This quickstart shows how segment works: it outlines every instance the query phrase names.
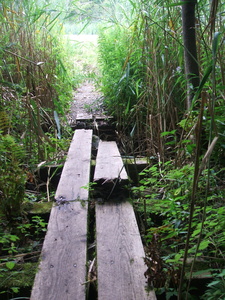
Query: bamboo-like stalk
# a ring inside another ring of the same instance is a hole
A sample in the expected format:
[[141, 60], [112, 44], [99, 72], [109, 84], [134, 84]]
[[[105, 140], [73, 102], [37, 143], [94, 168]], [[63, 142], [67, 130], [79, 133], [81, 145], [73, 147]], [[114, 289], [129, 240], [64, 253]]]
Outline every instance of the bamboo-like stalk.
[[[43, 158], [43, 150], [45, 142], [49, 143], [54, 147], [50, 140], [43, 132], [42, 127], [44, 120], [39, 110], [44, 110], [48, 111], [48, 115], [53, 119], [53, 113], [56, 109], [60, 114], [64, 110], [63, 105], [66, 104], [58, 100], [58, 92], [63, 89], [66, 84], [69, 89], [69, 78], [65, 68], [61, 74], [58, 66], [59, 62], [63, 69], [63, 63], [59, 55], [60, 51], [56, 50], [58, 42], [52, 33], [57, 26], [57, 19], [59, 15], [52, 15], [46, 10], [39, 8], [35, 2], [23, 0], [21, 1], [2, 1], [0, 9], [1, 22], [0, 32], [3, 39], [1, 57], [5, 64], [2, 68], [1, 76], [3, 81], [13, 88], [19, 88], [20, 90], [16, 104], [13, 102], [4, 109], [11, 110], [9, 106], [18, 107], [18, 114], [22, 114], [28, 119], [24, 123], [29, 124], [29, 131], [26, 127], [22, 129], [23, 133], [18, 133], [26, 140], [25, 144], [30, 140], [28, 148], [29, 153], [35, 150], [35, 144], [38, 144], [38, 150], [40, 158]], [[33, 110], [29, 99], [34, 99], [38, 104], [39, 109]], [[29, 138], [25, 139], [28, 131]], [[20, 107], [27, 110], [25, 113]], [[64, 95], [69, 94], [65, 90]]]

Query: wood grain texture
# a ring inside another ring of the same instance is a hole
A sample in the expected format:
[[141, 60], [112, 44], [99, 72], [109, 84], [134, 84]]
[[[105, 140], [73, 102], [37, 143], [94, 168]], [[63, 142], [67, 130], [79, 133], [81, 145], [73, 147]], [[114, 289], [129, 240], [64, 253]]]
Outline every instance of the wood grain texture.
[[90, 171], [90, 159], [91, 155], [92, 135], [92, 130], [87, 130], [81, 129], [75, 131], [67, 157], [67, 160], [64, 166], [62, 175], [56, 192], [55, 199], [58, 200], [62, 199], [68, 201], [80, 199], [83, 200], [88, 200], [88, 189], [84, 189], [83, 187], [88, 185], [89, 181]]
[[120, 178], [120, 180], [128, 180], [128, 177], [121, 157], [117, 146], [116, 142], [112, 141], [100, 141], [99, 143], [97, 156], [96, 161], [96, 166], [94, 176], [94, 181], [112, 181], [118, 178]]
[[[86, 270], [87, 234], [87, 201], [78, 201], [88, 199], [88, 190], [81, 188], [89, 183], [91, 148], [91, 141], [92, 131], [82, 130], [77, 130], [75, 134], [69, 150], [68, 155], [58, 187], [56, 194], [56, 199], [59, 199], [58, 204], [52, 207], [47, 232], [43, 246], [39, 268], [35, 280], [30, 300], [85, 300], [86, 297], [85, 292]], [[69, 200], [77, 200], [72, 202]]]
[[153, 292], [147, 293], [145, 289], [146, 285], [146, 280], [144, 274], [147, 269], [143, 259], [145, 255], [132, 205], [128, 202], [118, 203], [120, 204], [106, 203], [102, 205], [98, 204], [96, 206], [96, 224], [97, 246], [97, 262], [98, 284], [98, 299], [101, 300], [156, 300], [155, 293]]

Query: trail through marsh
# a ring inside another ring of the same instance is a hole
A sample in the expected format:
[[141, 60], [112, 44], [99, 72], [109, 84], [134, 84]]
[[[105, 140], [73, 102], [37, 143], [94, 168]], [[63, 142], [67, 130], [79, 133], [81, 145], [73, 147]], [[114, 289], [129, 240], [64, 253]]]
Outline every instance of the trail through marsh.
[[87, 120], [96, 117], [104, 118], [105, 117], [103, 109], [103, 99], [102, 94], [98, 91], [93, 83], [94, 82], [85, 81], [74, 93], [73, 101], [71, 106], [70, 117], [70, 122], [72, 123], [76, 123], [76, 120], [81, 120], [79, 119]]

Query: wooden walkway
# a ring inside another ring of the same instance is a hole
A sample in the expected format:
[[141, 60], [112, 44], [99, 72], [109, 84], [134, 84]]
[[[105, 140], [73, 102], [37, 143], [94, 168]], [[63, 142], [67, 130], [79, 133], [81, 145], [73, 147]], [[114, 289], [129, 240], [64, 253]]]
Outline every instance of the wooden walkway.
[[47, 232], [42, 250], [41, 259], [39, 270], [36, 276], [31, 296], [31, 300], [70, 300], [74, 299], [81, 300], [86, 300], [86, 294], [85, 288], [86, 274], [87, 233], [87, 211], [88, 189], [81, 188], [88, 185], [89, 181], [91, 154], [91, 150], [92, 130], [77, 130], [74, 135], [68, 154], [67, 160], [64, 166], [63, 173], [60, 180], [56, 194], [56, 202], [51, 211]]
[[124, 299], [128, 300], [133, 299], [140, 300], [155, 299], [152, 292], [149, 296], [145, 289], [146, 287], [146, 281], [144, 274], [147, 269], [143, 259], [145, 255], [142, 243], [136, 221], [132, 205], [128, 202], [114, 204], [110, 203], [96, 206], [96, 216], [97, 248], [97, 254], [98, 292], [99, 299], [105, 300]]
[[[44, 242], [39, 269], [36, 276], [30, 300], [80, 300], [87, 299], [86, 291], [87, 273], [86, 265], [87, 261], [87, 234], [88, 204], [88, 189], [83, 187], [88, 186], [90, 173], [92, 130], [83, 130], [76, 130], [69, 150], [68, 155], [58, 187], [56, 194], [56, 203], [53, 207], [50, 216], [47, 234]], [[144, 251], [132, 205], [128, 202], [105, 202], [101, 204], [96, 204], [97, 274], [98, 300], [156, 300], [155, 293], [146, 291], [146, 280], [144, 274], [147, 268], [144, 263]], [[96, 162], [94, 178], [104, 189], [105, 184], [110, 182], [114, 185], [119, 182], [127, 181], [128, 177], [115, 142], [100, 142]]]

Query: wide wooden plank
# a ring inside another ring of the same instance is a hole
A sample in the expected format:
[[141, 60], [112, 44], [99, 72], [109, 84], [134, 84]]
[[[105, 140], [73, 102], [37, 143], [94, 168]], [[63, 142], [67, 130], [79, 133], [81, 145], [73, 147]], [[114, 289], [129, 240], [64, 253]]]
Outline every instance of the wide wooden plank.
[[83, 300], [86, 298], [85, 291], [86, 272], [87, 216], [87, 210], [88, 190], [81, 187], [87, 186], [89, 181], [91, 152], [92, 130], [77, 130], [74, 135], [56, 194], [56, 205], [52, 208], [48, 225], [48, 229], [43, 246], [40, 265], [35, 280], [30, 300]]
[[116, 143], [115, 141], [100, 141], [99, 143], [97, 156], [96, 161], [96, 166], [94, 176], [94, 181], [107, 182], [114, 181], [118, 179], [119, 181], [128, 180], [128, 177], [121, 157]]
[[144, 274], [148, 267], [144, 263], [144, 257], [145, 255], [142, 243], [132, 205], [128, 202], [123, 202], [121, 203], [106, 203], [102, 205], [98, 204], [96, 206], [96, 225], [97, 247], [97, 263], [98, 285], [98, 300], [143, 300], [147, 299], [155, 300], [156, 298], [154, 292], [146, 292], [146, 279]]

